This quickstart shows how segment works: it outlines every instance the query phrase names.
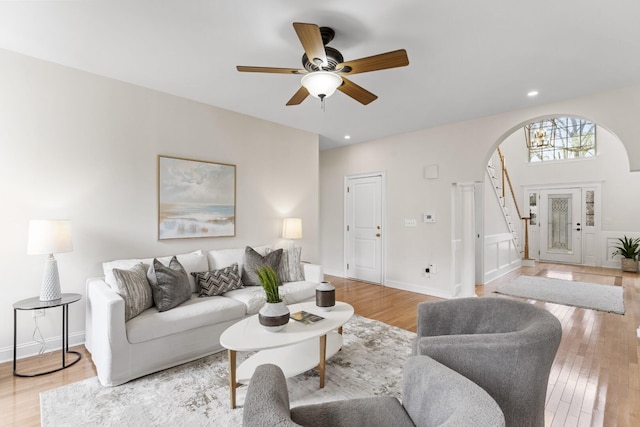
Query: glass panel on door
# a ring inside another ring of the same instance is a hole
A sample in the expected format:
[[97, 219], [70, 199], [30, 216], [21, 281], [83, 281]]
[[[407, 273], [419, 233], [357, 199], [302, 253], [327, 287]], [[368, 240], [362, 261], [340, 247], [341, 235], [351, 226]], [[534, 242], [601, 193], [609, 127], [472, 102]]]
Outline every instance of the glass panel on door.
[[549, 209], [548, 218], [549, 222], [548, 233], [549, 233], [547, 241], [549, 250], [572, 251], [571, 226], [571, 194], [562, 195], [550, 195], [548, 209]]

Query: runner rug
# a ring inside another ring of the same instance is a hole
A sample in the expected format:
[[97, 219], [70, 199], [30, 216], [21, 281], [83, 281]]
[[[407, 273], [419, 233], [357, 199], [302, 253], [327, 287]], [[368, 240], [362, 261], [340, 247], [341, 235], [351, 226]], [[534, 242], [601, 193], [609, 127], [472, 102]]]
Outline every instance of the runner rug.
[[[229, 409], [228, 369], [226, 352], [222, 352], [141, 378], [116, 387], [102, 387], [96, 377], [41, 393], [40, 398], [42, 426], [242, 426], [242, 408], [247, 386], [240, 387], [237, 392], [238, 409]], [[327, 361], [325, 389], [319, 389], [318, 371], [312, 370], [287, 380], [292, 406], [336, 400], [382, 395], [401, 397], [402, 370], [410, 353], [415, 334], [371, 319], [355, 316], [344, 326], [344, 349]]]
[[602, 285], [590, 283], [542, 277], [521, 275], [511, 282], [498, 288], [495, 292], [507, 295], [591, 309], [619, 314], [624, 314], [623, 287], [619, 286]]

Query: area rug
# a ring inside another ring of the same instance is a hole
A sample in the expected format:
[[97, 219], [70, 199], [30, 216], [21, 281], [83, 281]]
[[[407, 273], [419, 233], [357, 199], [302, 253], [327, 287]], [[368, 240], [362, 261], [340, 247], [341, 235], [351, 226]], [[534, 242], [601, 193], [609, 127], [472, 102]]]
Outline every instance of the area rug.
[[[228, 370], [226, 351], [132, 381], [117, 387], [102, 387], [96, 377], [41, 393], [40, 400], [42, 426], [242, 426], [242, 406], [232, 411], [229, 407]], [[344, 344], [343, 349], [327, 361], [325, 389], [319, 389], [318, 370], [312, 370], [287, 380], [292, 406], [358, 397], [385, 395], [401, 397], [402, 368], [410, 354], [414, 333], [355, 315], [343, 328]], [[237, 391], [237, 403], [243, 405], [247, 387], [242, 385]]]
[[495, 292], [507, 295], [526, 298], [579, 307], [620, 314], [624, 314], [623, 290], [622, 286], [613, 286], [541, 277], [521, 275], [511, 282], [498, 288]]

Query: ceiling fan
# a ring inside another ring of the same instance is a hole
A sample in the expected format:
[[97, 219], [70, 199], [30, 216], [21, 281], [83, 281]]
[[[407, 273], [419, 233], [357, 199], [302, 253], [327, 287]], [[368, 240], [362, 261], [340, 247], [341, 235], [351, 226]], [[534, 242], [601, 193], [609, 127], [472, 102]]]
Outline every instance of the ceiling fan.
[[302, 57], [303, 69], [247, 66], [237, 66], [237, 70], [241, 72], [250, 72], [273, 73], [302, 75], [301, 87], [285, 105], [299, 105], [310, 94], [324, 102], [325, 98], [331, 96], [337, 89], [364, 105], [368, 104], [377, 99], [376, 95], [349, 80], [345, 76], [361, 73], [405, 66], [409, 64], [406, 50], [402, 49], [345, 62], [342, 55], [338, 50], [327, 45], [335, 36], [334, 30], [330, 28], [307, 23], [292, 23], [305, 52]]

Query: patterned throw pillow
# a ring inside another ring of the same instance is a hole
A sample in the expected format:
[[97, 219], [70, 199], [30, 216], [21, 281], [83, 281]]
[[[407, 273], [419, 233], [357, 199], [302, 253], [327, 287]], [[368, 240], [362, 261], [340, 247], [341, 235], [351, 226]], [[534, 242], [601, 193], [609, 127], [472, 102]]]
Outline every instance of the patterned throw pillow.
[[158, 259], [154, 259], [152, 264], [147, 273], [147, 277], [153, 293], [153, 299], [156, 306], [160, 312], [166, 311], [190, 299], [191, 295], [191, 289], [187, 272], [174, 255], [170, 261], [168, 267], [161, 263]]
[[[282, 282], [288, 282], [303, 281], [305, 280], [301, 262], [301, 253], [302, 247], [296, 247], [283, 250], [281, 260], [277, 272], [279, 277]], [[267, 254], [273, 250], [267, 249]]]
[[231, 290], [242, 288], [243, 286], [239, 272], [237, 263], [233, 263], [231, 266], [217, 270], [191, 273], [194, 277], [196, 282], [200, 287], [200, 297], [209, 296], [221, 295]]
[[113, 269], [113, 274], [116, 280], [116, 288], [114, 289], [123, 299], [125, 303], [125, 321], [132, 319], [147, 309], [153, 307], [153, 297], [151, 288], [148, 282], [146, 274], [148, 266], [141, 263], [134, 266], [130, 270]]
[[[245, 249], [245, 258], [244, 267], [242, 275], [242, 281], [245, 286], [262, 286], [258, 275], [257, 270], [264, 266], [270, 266], [277, 274], [283, 251], [281, 248], [265, 255], [264, 257], [250, 247], [248, 245]], [[279, 277], [278, 281], [278, 285], [281, 285], [281, 281]]]

